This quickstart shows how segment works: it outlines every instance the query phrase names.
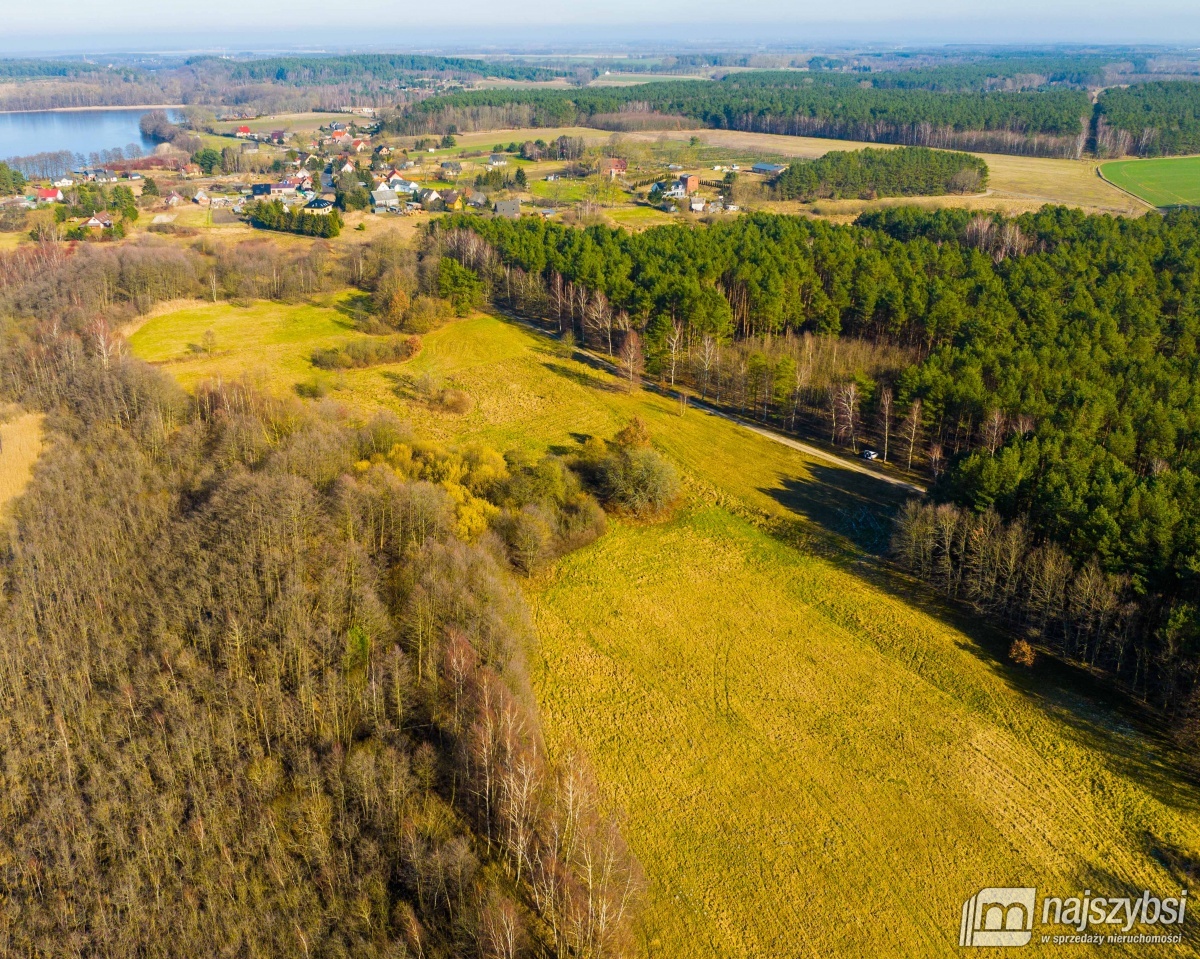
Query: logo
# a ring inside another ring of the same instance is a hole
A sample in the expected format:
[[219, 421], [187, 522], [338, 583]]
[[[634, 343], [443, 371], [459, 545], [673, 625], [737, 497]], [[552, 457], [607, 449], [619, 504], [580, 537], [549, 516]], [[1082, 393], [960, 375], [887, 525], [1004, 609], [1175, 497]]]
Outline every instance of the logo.
[[1010, 888], [988, 887], [966, 901], [963, 906], [959, 946], [964, 947], [1005, 947], [1026, 945], [1031, 941], [1036, 898], [1036, 888]]

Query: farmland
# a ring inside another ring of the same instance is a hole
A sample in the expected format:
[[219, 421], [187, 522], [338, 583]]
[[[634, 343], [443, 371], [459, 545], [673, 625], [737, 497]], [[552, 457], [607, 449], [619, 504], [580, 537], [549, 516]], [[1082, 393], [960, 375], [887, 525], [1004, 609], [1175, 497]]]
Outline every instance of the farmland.
[[[1188, 851], [1200, 847], [1200, 819], [1172, 752], [1111, 704], [1088, 698], [1053, 665], [1020, 670], [1004, 661], [1002, 642], [895, 575], [855, 543], [877, 543], [898, 494], [867, 477], [818, 461], [715, 417], [649, 393], [635, 392], [524, 327], [478, 313], [425, 336], [421, 353], [407, 363], [325, 376], [330, 396], [351, 411], [398, 410], [421, 436], [570, 453], [586, 435], [610, 436], [636, 413], [644, 419], [654, 442], [685, 474], [685, 495], [672, 516], [645, 524], [614, 517], [605, 536], [525, 584], [538, 632], [532, 672], [548, 744], [559, 756], [578, 749], [593, 767], [608, 801], [625, 816], [625, 834], [647, 873], [648, 891], [638, 936], [645, 956], [952, 955], [962, 901], [983, 886], [1032, 883], [1069, 895], [1091, 888], [1170, 891], [1187, 884]], [[206, 377], [249, 376], [283, 394], [318, 374], [306, 360], [313, 348], [354, 338], [354, 301], [342, 295], [313, 306], [189, 306], [150, 318], [132, 338], [133, 350], [192, 387]], [[415, 384], [423, 380], [452, 385], [471, 395], [469, 412], [453, 413], [426, 402]]]
[[1183, 157], [1124, 161], [1103, 164], [1101, 171], [1104, 178], [1122, 189], [1134, 194], [1152, 205], [1160, 208], [1200, 204], [1200, 157]]

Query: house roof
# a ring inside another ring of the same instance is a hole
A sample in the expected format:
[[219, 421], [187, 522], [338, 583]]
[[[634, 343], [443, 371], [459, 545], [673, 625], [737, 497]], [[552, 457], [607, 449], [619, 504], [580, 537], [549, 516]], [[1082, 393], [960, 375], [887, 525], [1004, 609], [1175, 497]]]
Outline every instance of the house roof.
[[495, 206], [495, 212], [499, 215], [503, 216], [516, 217], [520, 215], [520, 204], [519, 200], [511, 199], [513, 200], [502, 200], [497, 202]]
[[46, 199], [61, 197], [61, 192], [58, 188], [45, 189], [39, 188], [36, 192], [37, 197], [40, 199]]

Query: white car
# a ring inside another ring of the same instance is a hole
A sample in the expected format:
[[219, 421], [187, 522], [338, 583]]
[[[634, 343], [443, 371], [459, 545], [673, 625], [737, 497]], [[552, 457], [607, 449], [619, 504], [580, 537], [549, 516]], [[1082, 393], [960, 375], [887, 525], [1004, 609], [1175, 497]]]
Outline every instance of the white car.
[[878, 459], [878, 452], [872, 449], [868, 448], [862, 451], [861, 456], [864, 460], [873, 461]]

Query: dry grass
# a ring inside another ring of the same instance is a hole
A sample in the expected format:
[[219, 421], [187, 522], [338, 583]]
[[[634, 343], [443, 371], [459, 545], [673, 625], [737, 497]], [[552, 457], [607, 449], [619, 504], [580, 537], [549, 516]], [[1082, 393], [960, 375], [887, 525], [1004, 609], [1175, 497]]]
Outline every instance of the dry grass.
[[22, 413], [14, 408], [0, 411], [0, 526], [4, 525], [11, 513], [13, 501], [23, 493], [31, 479], [33, 467], [37, 460], [43, 445], [42, 423], [43, 415], [33, 413]]

